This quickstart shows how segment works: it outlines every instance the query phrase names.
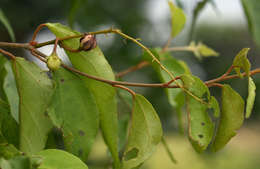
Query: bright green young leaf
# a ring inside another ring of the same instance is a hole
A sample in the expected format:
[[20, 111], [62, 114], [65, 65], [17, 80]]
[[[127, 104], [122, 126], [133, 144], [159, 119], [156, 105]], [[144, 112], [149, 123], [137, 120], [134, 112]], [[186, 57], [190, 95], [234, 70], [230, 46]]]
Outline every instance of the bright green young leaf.
[[[86, 85], [94, 95], [95, 100], [98, 107], [100, 118], [100, 123], [105, 142], [108, 146], [111, 153], [114, 159], [115, 168], [120, 168], [120, 161], [118, 155], [118, 147], [117, 149], [118, 141], [118, 126], [117, 113], [116, 96], [116, 92], [114, 88], [110, 85], [94, 80], [82, 77]], [[115, 80], [114, 75], [112, 69], [103, 54], [99, 47], [86, 52], [84, 51], [77, 53], [73, 53], [66, 51], [74, 67], [82, 72], [102, 78], [110, 80]], [[68, 36], [79, 34], [79, 32], [73, 31], [67, 27], [60, 24], [54, 23], [46, 23], [47, 27], [59, 38], [63, 37]], [[79, 48], [79, 38], [64, 41], [64, 44], [72, 48]]]
[[19, 110], [20, 139], [20, 150], [28, 154], [32, 154], [38, 152], [44, 148], [47, 137], [48, 132], [52, 127], [50, 120], [47, 116], [46, 111], [47, 107], [48, 107], [52, 97], [54, 89], [52, 82], [48, 77], [46, 73], [33, 63], [26, 60], [22, 58], [16, 58], [13, 62], [13, 71], [14, 71], [19, 95], [20, 99]]
[[48, 150], [44, 150], [36, 154], [40, 158], [42, 158], [42, 160], [38, 168], [36, 169], [88, 169], [87, 165], [83, 162], [77, 157], [67, 152], [61, 150], [51, 149], [46, 149]]
[[211, 48], [210, 48], [206, 45], [200, 42], [197, 45], [196, 43], [192, 41], [190, 44], [190, 46], [189, 46], [192, 50], [195, 56], [200, 60], [207, 57], [213, 56], [217, 57], [215, 56], [219, 56], [219, 53], [218, 53]]
[[195, 98], [189, 95], [186, 95], [186, 99], [188, 118], [189, 130], [188, 128], [189, 134], [189, 138], [191, 142], [191, 143], [196, 151], [201, 152], [205, 150], [208, 146], [212, 139], [214, 131], [214, 125], [209, 115], [210, 103], [210, 95], [208, 87], [197, 77], [190, 75], [184, 75], [181, 77], [184, 84], [184, 87], [187, 89], [196, 96], [202, 100], [200, 101], [193, 99]]
[[12, 42], [15, 42], [15, 36], [12, 28], [7, 18], [4, 14], [1, 8], [0, 9], [0, 22], [4, 25], [8, 32], [11, 38]]
[[86, 161], [89, 152], [94, 141], [99, 128], [98, 113], [97, 107], [93, 96], [90, 92], [88, 88], [86, 88], [82, 80], [76, 75], [63, 68], [61, 68], [53, 72], [53, 79], [56, 83], [56, 89], [52, 101], [50, 110], [48, 112], [50, 117], [55, 125], [63, 131], [63, 136], [65, 145], [65, 149], [71, 153], [79, 157], [84, 161]]
[[247, 60], [247, 56], [249, 49], [250, 48], [243, 48], [236, 56], [233, 61], [233, 66], [237, 66], [235, 68], [235, 70], [240, 77], [242, 77], [240, 70], [241, 69], [243, 69], [246, 73], [247, 76], [249, 76], [251, 65], [248, 59]]
[[248, 83], [248, 95], [247, 99], [246, 112], [246, 118], [249, 118], [251, 114], [254, 104], [256, 93], [255, 94], [256, 86], [252, 78], [250, 77], [249, 76]]
[[16, 81], [15, 83], [14, 75], [12, 69], [11, 63], [2, 55], [0, 55], [1, 61], [3, 67], [2, 67], [0, 75], [1, 86], [1, 90], [4, 94], [5, 99], [7, 100], [10, 106], [10, 109], [12, 117], [16, 120], [17, 123], [19, 123], [19, 98], [16, 86]]
[[224, 85], [222, 88], [222, 110], [219, 124], [215, 139], [212, 146], [213, 151], [217, 151], [224, 147], [229, 141], [232, 137], [236, 135], [236, 130], [237, 130], [242, 126], [244, 118], [244, 102], [241, 96], [228, 85]]
[[157, 145], [161, 141], [162, 135], [162, 129], [159, 117], [151, 104], [142, 95], [136, 94], [134, 101], [134, 106], [133, 106], [131, 127], [129, 132], [128, 143], [127, 143], [123, 158], [123, 169], [131, 169], [135, 167], [140, 166], [143, 162], [149, 158], [154, 151]]
[[171, 33], [171, 37], [173, 38], [179, 34], [182, 30], [184, 27], [186, 21], [186, 17], [182, 9], [180, 8], [179, 8], [171, 2], [169, 0], [168, 4], [170, 9], [171, 14], [172, 28]]
[[244, 11], [247, 17], [248, 25], [255, 41], [258, 46], [260, 46], [260, 9], [260, 5], [259, 0], [241, 0], [242, 3], [244, 8]]

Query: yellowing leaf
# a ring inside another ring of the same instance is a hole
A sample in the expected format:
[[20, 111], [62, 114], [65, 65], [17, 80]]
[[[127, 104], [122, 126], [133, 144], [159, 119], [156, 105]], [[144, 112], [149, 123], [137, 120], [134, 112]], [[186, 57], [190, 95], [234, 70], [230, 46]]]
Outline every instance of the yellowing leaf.
[[14, 71], [19, 95], [20, 99], [19, 109], [20, 141], [20, 150], [30, 155], [35, 153], [41, 150], [45, 147], [45, 143], [47, 139], [47, 135], [49, 131], [52, 127], [50, 120], [45, 113], [48, 106], [51, 100], [54, 89], [52, 82], [48, 77], [46, 73], [33, 63], [25, 60], [22, 58], [17, 57], [13, 62], [13, 71]]
[[256, 87], [252, 78], [250, 77], [249, 76], [248, 83], [248, 95], [247, 99], [246, 112], [246, 118], [249, 118], [251, 114], [253, 107], [255, 99], [256, 93], [255, 94]]
[[141, 95], [137, 94], [135, 97], [132, 115], [132, 122], [131, 127], [129, 133], [128, 142], [124, 153], [123, 162], [123, 169], [131, 169], [135, 167], [139, 166], [147, 159], [151, 156], [155, 149], [157, 144], [161, 141], [162, 135], [162, 129], [159, 117], [151, 104]]
[[251, 65], [248, 59], [247, 60], [247, 56], [249, 49], [250, 48], [243, 48], [236, 56], [234, 59], [233, 64], [234, 67], [235, 65], [235, 70], [240, 77], [242, 77], [240, 70], [241, 69], [243, 69], [246, 73], [247, 76], [249, 76]]
[[183, 10], [174, 5], [173, 3], [169, 1], [168, 4], [170, 8], [171, 16], [172, 26], [171, 37], [173, 38], [179, 34], [182, 30], [184, 27], [186, 20], [185, 14], [184, 14]]
[[229, 141], [232, 137], [236, 135], [236, 131], [240, 128], [243, 123], [244, 117], [244, 102], [241, 96], [228, 85], [224, 85], [222, 88], [222, 110], [219, 124], [216, 136], [212, 146], [213, 151], [217, 151], [224, 147]]

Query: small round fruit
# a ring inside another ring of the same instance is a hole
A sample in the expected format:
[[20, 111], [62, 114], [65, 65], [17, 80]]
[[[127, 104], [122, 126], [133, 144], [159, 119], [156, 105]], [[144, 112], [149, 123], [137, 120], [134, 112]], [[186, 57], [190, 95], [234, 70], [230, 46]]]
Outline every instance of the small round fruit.
[[52, 53], [47, 59], [47, 66], [49, 69], [54, 71], [55, 70], [59, 69], [61, 64], [61, 59], [58, 57], [56, 53]]

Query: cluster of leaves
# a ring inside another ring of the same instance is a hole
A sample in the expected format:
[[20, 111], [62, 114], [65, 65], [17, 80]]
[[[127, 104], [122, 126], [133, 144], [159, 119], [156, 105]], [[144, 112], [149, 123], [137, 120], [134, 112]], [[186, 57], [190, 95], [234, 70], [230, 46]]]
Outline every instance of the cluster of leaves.
[[[138, 168], [144, 161], [148, 159], [155, 150], [156, 146], [161, 142], [163, 133], [160, 120], [151, 103], [142, 95], [133, 93], [131, 118], [128, 127], [121, 127], [118, 118], [117, 104], [119, 99], [124, 99], [124, 95], [118, 98], [119, 92], [109, 84], [78, 75], [61, 67], [48, 73], [40, 69], [37, 65], [22, 58], [18, 57], [10, 61], [1, 55], [0, 68], [0, 163], [1, 169], [18, 168], [76, 168], [83, 169], [87, 168], [85, 163], [94, 142], [100, 128], [105, 142], [113, 159], [113, 165], [115, 169], [121, 168], [125, 169]], [[159, 48], [151, 49], [152, 53], [161, 64], [155, 63], [149, 52], [143, 52], [143, 59], [151, 64], [163, 84], [173, 80], [169, 73], [180, 79], [174, 82], [180, 88], [165, 88], [170, 105], [177, 110], [180, 122], [182, 124], [183, 109], [185, 105], [188, 118], [188, 134], [190, 142], [196, 151], [202, 152], [208, 148], [211, 142], [213, 151], [217, 151], [224, 147], [244, 122], [244, 101], [238, 93], [227, 84], [221, 85], [222, 93], [221, 109], [214, 96], [211, 95], [208, 87], [205, 83], [191, 73], [188, 67], [183, 61], [175, 59], [171, 54]], [[99, 47], [91, 50], [75, 53], [65, 50], [73, 67], [84, 73], [108, 80], [115, 80], [115, 76], [111, 67]], [[231, 66], [242, 79], [241, 69], [245, 72], [249, 83], [249, 92], [246, 109], [246, 117], [249, 117], [253, 106], [255, 94], [255, 86], [250, 74], [250, 64], [247, 58], [248, 47], [238, 53]], [[185, 15], [181, 9], [169, 2], [172, 18], [172, 38], [179, 34], [185, 25]], [[46, 23], [47, 28], [58, 38], [62, 38], [81, 34], [59, 23]], [[196, 45], [192, 43], [190, 47], [195, 48], [200, 57], [215, 53], [203, 44]], [[80, 46], [79, 37], [62, 41], [64, 45], [74, 49]], [[58, 150], [59, 144], [52, 139], [56, 130], [62, 134], [62, 150]], [[128, 133], [127, 139], [119, 136], [119, 132]], [[168, 70], [167, 73], [162, 66]], [[219, 117], [219, 121], [214, 120]], [[119, 152], [124, 152], [121, 156]]]

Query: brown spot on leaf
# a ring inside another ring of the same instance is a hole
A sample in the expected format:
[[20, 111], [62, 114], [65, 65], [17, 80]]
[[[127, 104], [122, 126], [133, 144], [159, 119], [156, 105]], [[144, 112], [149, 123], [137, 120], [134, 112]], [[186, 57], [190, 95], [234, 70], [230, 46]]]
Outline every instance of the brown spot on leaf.
[[204, 126], [206, 124], [203, 122], [201, 122], [201, 125]]
[[64, 79], [60, 79], [60, 80], [63, 84], [64, 80]]
[[86, 133], [82, 130], [79, 130], [79, 134], [80, 136], [84, 136], [85, 134]]

